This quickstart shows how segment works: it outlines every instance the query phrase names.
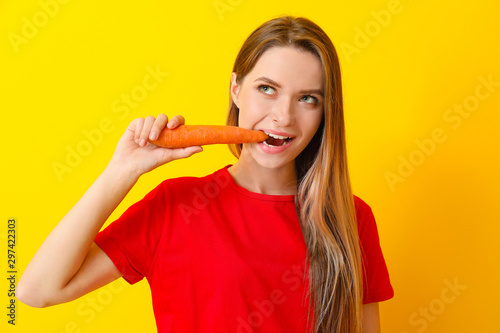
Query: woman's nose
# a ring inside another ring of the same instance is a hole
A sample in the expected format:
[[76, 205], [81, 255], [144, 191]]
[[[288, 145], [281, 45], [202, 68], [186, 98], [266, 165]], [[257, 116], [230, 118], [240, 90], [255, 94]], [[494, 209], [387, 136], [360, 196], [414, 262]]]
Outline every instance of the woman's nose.
[[293, 109], [293, 102], [291, 98], [281, 98], [276, 104], [273, 113], [272, 118], [273, 116], [273, 122], [277, 123], [280, 127], [284, 127], [293, 125], [295, 120]]

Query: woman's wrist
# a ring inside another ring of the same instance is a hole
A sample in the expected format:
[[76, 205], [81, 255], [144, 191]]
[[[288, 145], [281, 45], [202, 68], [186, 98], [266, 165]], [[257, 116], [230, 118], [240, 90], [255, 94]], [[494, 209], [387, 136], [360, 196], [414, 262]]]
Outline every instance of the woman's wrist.
[[135, 184], [142, 174], [136, 169], [130, 166], [111, 159], [111, 160], [106, 167], [103, 174], [112, 179], [113, 182], [125, 183], [126, 184], [132, 186]]

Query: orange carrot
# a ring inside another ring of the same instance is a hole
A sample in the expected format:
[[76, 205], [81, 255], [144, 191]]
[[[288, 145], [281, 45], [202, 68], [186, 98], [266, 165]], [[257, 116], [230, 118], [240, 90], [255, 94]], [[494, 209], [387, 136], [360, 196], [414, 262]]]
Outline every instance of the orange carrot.
[[192, 146], [197, 146], [215, 144], [233, 144], [259, 142], [266, 140], [269, 137], [262, 131], [246, 129], [234, 126], [200, 125], [180, 125], [173, 129], [165, 128], [160, 134], [157, 140], [150, 140], [151, 143], [166, 148], [180, 148]]

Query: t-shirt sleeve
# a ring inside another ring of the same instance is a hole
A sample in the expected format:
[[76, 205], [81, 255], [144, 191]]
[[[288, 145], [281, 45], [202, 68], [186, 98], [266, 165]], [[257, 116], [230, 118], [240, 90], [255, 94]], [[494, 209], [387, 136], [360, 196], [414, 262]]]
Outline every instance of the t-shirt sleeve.
[[393, 288], [391, 284], [387, 267], [380, 244], [379, 236], [375, 219], [371, 208], [363, 201], [355, 196], [356, 211], [358, 222], [358, 227], [363, 266], [363, 304], [388, 300], [394, 296]]
[[117, 268], [122, 274], [124, 279], [131, 284], [138, 282], [147, 275], [154, 259], [162, 233], [162, 229], [164, 224], [166, 208], [166, 201], [164, 188], [162, 183], [150, 192], [142, 199], [131, 206], [116, 220], [103, 230], [99, 232], [95, 239], [96, 244], [107, 254]]

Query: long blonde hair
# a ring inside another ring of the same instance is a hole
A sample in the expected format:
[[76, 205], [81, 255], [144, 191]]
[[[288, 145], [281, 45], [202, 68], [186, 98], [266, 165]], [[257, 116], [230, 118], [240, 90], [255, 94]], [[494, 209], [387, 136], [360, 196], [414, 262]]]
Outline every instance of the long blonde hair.
[[[309, 144], [295, 160], [298, 186], [296, 200], [296, 207], [307, 248], [307, 261], [310, 285], [309, 309], [314, 315], [314, 331], [320, 333], [357, 333], [361, 332], [362, 290], [362, 267], [354, 202], [348, 170], [347, 161], [340, 66], [335, 49], [330, 39], [322, 29], [310, 20], [301, 17], [283, 16], [266, 22], [251, 33], [242, 46], [234, 64], [233, 70], [237, 75], [238, 84], [251, 71], [262, 54], [271, 47], [292, 47], [313, 53], [320, 60], [324, 79], [324, 115], [320, 127]], [[226, 125], [238, 126], [239, 110], [230, 97], [230, 107]], [[242, 145], [229, 145], [231, 151], [238, 159], [241, 153]]]

